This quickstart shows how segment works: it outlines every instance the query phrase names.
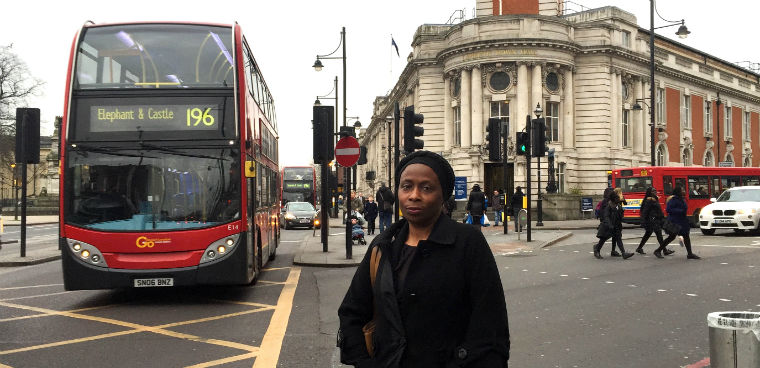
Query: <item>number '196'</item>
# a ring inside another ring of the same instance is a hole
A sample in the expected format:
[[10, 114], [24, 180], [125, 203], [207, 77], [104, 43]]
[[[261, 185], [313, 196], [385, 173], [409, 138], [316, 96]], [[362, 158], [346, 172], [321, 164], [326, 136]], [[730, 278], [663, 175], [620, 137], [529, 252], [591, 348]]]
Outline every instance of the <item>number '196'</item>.
[[204, 109], [205, 111], [198, 108], [187, 108], [187, 126], [197, 126], [202, 123], [206, 126], [210, 126], [214, 125], [215, 121], [214, 117], [210, 114], [211, 108]]

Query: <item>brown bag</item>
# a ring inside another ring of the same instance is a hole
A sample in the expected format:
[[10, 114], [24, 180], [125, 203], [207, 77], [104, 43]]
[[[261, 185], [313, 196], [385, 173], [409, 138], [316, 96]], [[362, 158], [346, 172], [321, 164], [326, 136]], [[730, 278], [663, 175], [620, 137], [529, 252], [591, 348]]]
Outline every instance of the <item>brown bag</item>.
[[[375, 328], [375, 321], [378, 314], [373, 301], [373, 319], [363, 326], [362, 330], [364, 334], [366, 348], [370, 356], [374, 357], [374, 350], [373, 335]], [[372, 251], [370, 262], [370, 279], [374, 296], [374, 288], [376, 276], [382, 252], [380, 251], [379, 246], [375, 246]]]

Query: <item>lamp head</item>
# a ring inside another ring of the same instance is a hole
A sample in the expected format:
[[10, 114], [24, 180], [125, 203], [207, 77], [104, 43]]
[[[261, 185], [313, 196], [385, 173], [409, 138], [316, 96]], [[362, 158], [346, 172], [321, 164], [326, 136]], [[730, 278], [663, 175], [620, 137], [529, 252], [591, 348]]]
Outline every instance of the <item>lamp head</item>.
[[637, 101], [632, 107], [633, 110], [638, 111], [642, 110], [642, 107], [641, 106]]
[[319, 99], [316, 99], [314, 103], [314, 106], [321, 106], [321, 103]]
[[317, 71], [321, 71], [323, 67], [323, 63], [322, 65], [320, 58], [319, 60], [318, 56], [314, 63], [313, 68]]
[[676, 33], [680, 38], [685, 39], [691, 33], [683, 23], [683, 20], [682, 23], [677, 32]]
[[538, 103], [535, 110], [534, 109], [534, 114], [535, 114], [537, 118], [539, 118], [543, 111], [540, 105], [540, 103]]

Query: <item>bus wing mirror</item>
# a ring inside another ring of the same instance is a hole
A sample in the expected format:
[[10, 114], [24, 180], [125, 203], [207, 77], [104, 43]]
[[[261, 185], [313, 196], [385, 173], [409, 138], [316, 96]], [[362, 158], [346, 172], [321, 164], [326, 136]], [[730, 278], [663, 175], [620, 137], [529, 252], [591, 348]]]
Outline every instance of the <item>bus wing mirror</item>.
[[250, 178], [255, 178], [256, 176], [255, 162], [253, 161], [245, 161], [245, 177]]

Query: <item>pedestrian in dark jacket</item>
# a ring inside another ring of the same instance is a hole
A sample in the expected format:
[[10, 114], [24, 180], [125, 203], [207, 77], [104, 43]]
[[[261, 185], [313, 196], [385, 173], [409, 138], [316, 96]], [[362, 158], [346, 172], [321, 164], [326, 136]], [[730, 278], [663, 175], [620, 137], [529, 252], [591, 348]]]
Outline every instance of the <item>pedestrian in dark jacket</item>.
[[369, 196], [367, 201], [364, 206], [364, 216], [367, 223], [367, 230], [368, 235], [374, 234], [375, 224], [375, 220], [378, 214], [378, 208], [377, 203], [374, 202], [374, 198], [371, 196]]
[[[636, 252], [640, 254], [646, 254], [643, 249], [644, 246], [653, 232], [656, 236], [659, 246], [668, 245], [664, 241], [662, 235], [661, 227], [664, 216], [657, 196], [656, 189], [650, 186], [646, 191], [644, 198], [640, 207], [640, 214], [641, 226], [646, 230], [636, 250]], [[664, 248], [664, 254], [667, 255], [674, 253], [671, 249]], [[662, 259], [662, 256], [659, 252], [655, 252], [655, 256]]]
[[523, 202], [524, 194], [522, 191], [520, 186], [517, 186], [515, 192], [511, 197], [510, 202], [515, 223], [515, 232], [522, 231], [522, 225], [518, 230], [518, 225], [519, 221], [518, 218], [520, 210], [523, 209]]
[[504, 195], [497, 190], [494, 190], [494, 194], [491, 198], [491, 207], [494, 212], [494, 226], [498, 226], [501, 221], [502, 223], [502, 217], [504, 205]]
[[487, 207], [486, 196], [481, 190], [479, 184], [475, 184], [472, 189], [466, 207], [466, 209], [469, 213], [472, 219], [472, 224], [482, 231], [481, 226], [481, 219], [483, 215], [485, 215]]
[[[507, 366], [510, 345], [506, 305], [497, 266], [484, 236], [472, 227], [454, 221], [441, 213], [443, 201], [453, 193], [454, 173], [449, 164], [439, 155], [426, 151], [416, 151], [402, 160], [396, 172], [400, 184], [397, 194], [403, 218], [374, 239], [358, 268], [338, 312], [340, 319], [338, 342], [341, 352], [341, 362], [359, 367], [468, 367], [501, 368]], [[362, 327], [374, 318], [376, 324], [372, 337], [374, 356], [368, 354]], [[381, 253], [373, 291], [369, 263], [373, 247], [378, 247]]]
[[457, 208], [457, 206], [455, 198], [453, 194], [452, 194], [445, 202], [443, 206], [443, 213], [449, 217], [451, 218], [453, 213]]
[[381, 186], [377, 192], [375, 198], [378, 204], [379, 224], [379, 229], [382, 233], [386, 228], [391, 226], [395, 202], [395, 197], [390, 188], [385, 185], [385, 183], [381, 183]]
[[602, 212], [601, 221], [597, 234], [599, 241], [593, 249], [595, 257], [599, 259], [603, 258], [600, 253], [602, 247], [606, 240], [611, 238], [613, 243], [621, 250], [623, 259], [628, 259], [635, 254], [625, 252], [622, 240], [622, 211], [619, 210], [620, 200], [618, 196], [614, 193], [610, 193], [608, 201]]
[[660, 246], [655, 252], [656, 254], [665, 250], [665, 246], [678, 235], [682, 236], [684, 245], [687, 251], [687, 259], [698, 259], [702, 258], [692, 252], [692, 249], [689, 234], [691, 226], [688, 217], [688, 208], [687, 204], [683, 198], [684, 192], [682, 187], [676, 186], [673, 190], [673, 196], [667, 201], [666, 210], [668, 214], [668, 221], [680, 226], [680, 232], [677, 234], [672, 234], [666, 239], [665, 244]]

